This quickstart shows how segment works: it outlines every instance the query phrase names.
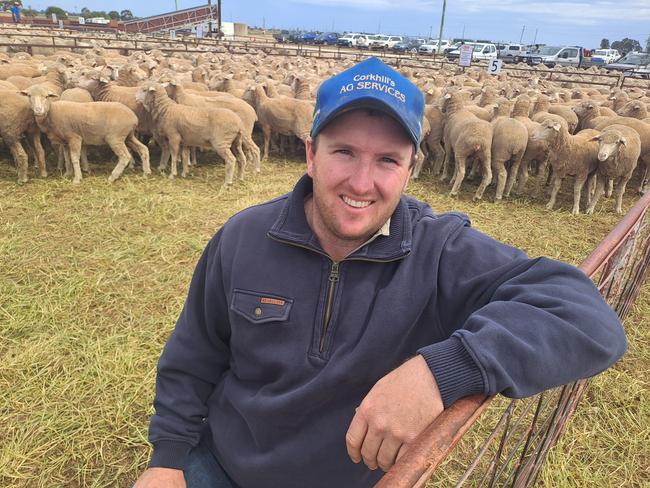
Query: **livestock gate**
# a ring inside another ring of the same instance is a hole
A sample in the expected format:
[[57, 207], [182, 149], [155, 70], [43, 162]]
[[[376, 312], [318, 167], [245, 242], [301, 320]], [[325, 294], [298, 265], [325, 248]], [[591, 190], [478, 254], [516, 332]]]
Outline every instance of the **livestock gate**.
[[[563, 433], [589, 382], [585, 379], [526, 399], [516, 400], [496, 399], [476, 395], [461, 399], [444, 412], [428, 427], [374, 488], [423, 488], [434, 471], [446, 458], [468, 430], [480, 423], [482, 413], [490, 406], [502, 402], [495, 407], [502, 415], [486, 432], [482, 443], [473, 459], [458, 459], [464, 470], [453, 486], [525, 488], [534, 485], [549, 451]], [[603, 296], [622, 321], [627, 317], [650, 270], [650, 216], [647, 211], [650, 206], [650, 193], [646, 193], [580, 266], [581, 270], [595, 281]]]

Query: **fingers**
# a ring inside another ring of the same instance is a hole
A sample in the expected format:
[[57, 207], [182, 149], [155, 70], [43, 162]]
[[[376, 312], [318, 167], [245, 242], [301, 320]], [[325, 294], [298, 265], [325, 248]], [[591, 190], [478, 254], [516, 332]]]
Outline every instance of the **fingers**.
[[378, 432], [371, 429], [366, 433], [361, 450], [361, 455], [366, 465], [369, 469], [374, 470], [378, 468], [378, 462], [377, 458], [383, 439], [381, 435]]
[[346, 444], [348, 455], [354, 463], [358, 463], [362, 460], [361, 449], [362, 445], [367, 432], [368, 426], [364, 419], [357, 412], [354, 417], [346, 434]]
[[377, 455], [377, 465], [386, 473], [395, 463], [399, 452], [402, 446], [402, 442], [393, 437], [388, 437], [383, 439], [382, 443]]

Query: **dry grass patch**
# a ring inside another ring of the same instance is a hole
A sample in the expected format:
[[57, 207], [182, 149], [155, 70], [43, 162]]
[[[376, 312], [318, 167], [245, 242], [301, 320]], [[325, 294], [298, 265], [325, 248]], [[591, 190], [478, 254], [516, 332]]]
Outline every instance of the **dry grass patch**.
[[[263, 166], [262, 173], [221, 192], [223, 166], [205, 165], [195, 169], [192, 178], [171, 181], [158, 175], [145, 179], [132, 170], [111, 186], [107, 181], [110, 166], [92, 165], [95, 174], [85, 178], [78, 187], [57, 176], [16, 186], [14, 171], [0, 159], [0, 420], [0, 487], [92, 487], [127, 486], [145, 466], [149, 453], [146, 437], [151, 407], [157, 358], [182, 306], [193, 268], [208, 239], [234, 212], [289, 191], [305, 168], [300, 161], [273, 160]], [[648, 395], [649, 345], [646, 321], [650, 307], [650, 292], [647, 288], [627, 325], [632, 350], [616, 368], [595, 380], [577, 416], [542, 476], [543, 486], [641, 486], [648, 481]], [[612, 201], [604, 199], [596, 215], [572, 217], [568, 183], [555, 212], [543, 209], [544, 197], [526, 197], [498, 203], [471, 203], [472, 187], [464, 186], [460, 199], [449, 199], [446, 188], [427, 175], [410, 186], [409, 193], [429, 202], [436, 211], [459, 210], [469, 214], [477, 228], [503, 241], [523, 248], [532, 256], [544, 254], [578, 264], [619, 220], [611, 211]], [[478, 438], [468, 437], [469, 448], [459, 453], [470, 453]], [[625, 208], [631, 207], [633, 197], [626, 197]]]

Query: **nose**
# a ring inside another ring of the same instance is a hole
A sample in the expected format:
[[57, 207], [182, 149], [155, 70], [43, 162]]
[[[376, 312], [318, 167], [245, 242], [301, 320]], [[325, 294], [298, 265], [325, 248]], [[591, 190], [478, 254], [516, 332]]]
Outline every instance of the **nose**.
[[374, 186], [374, 167], [372, 162], [367, 158], [360, 158], [356, 163], [348, 179], [348, 185], [355, 196], [365, 196], [370, 194]]

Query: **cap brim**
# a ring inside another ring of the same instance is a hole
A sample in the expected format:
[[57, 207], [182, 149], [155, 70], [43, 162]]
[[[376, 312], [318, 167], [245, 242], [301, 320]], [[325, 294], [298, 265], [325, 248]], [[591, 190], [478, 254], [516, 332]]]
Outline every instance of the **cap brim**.
[[331, 122], [340, 115], [353, 110], [367, 108], [378, 110], [388, 115], [403, 127], [406, 133], [415, 145], [419, 144], [420, 135], [413, 134], [411, 130], [405, 122], [403, 122], [399, 114], [388, 104], [374, 97], [361, 97], [343, 106], [338, 108], [328, 115], [319, 125], [317, 134], [312, 134], [313, 138], [319, 133]]

